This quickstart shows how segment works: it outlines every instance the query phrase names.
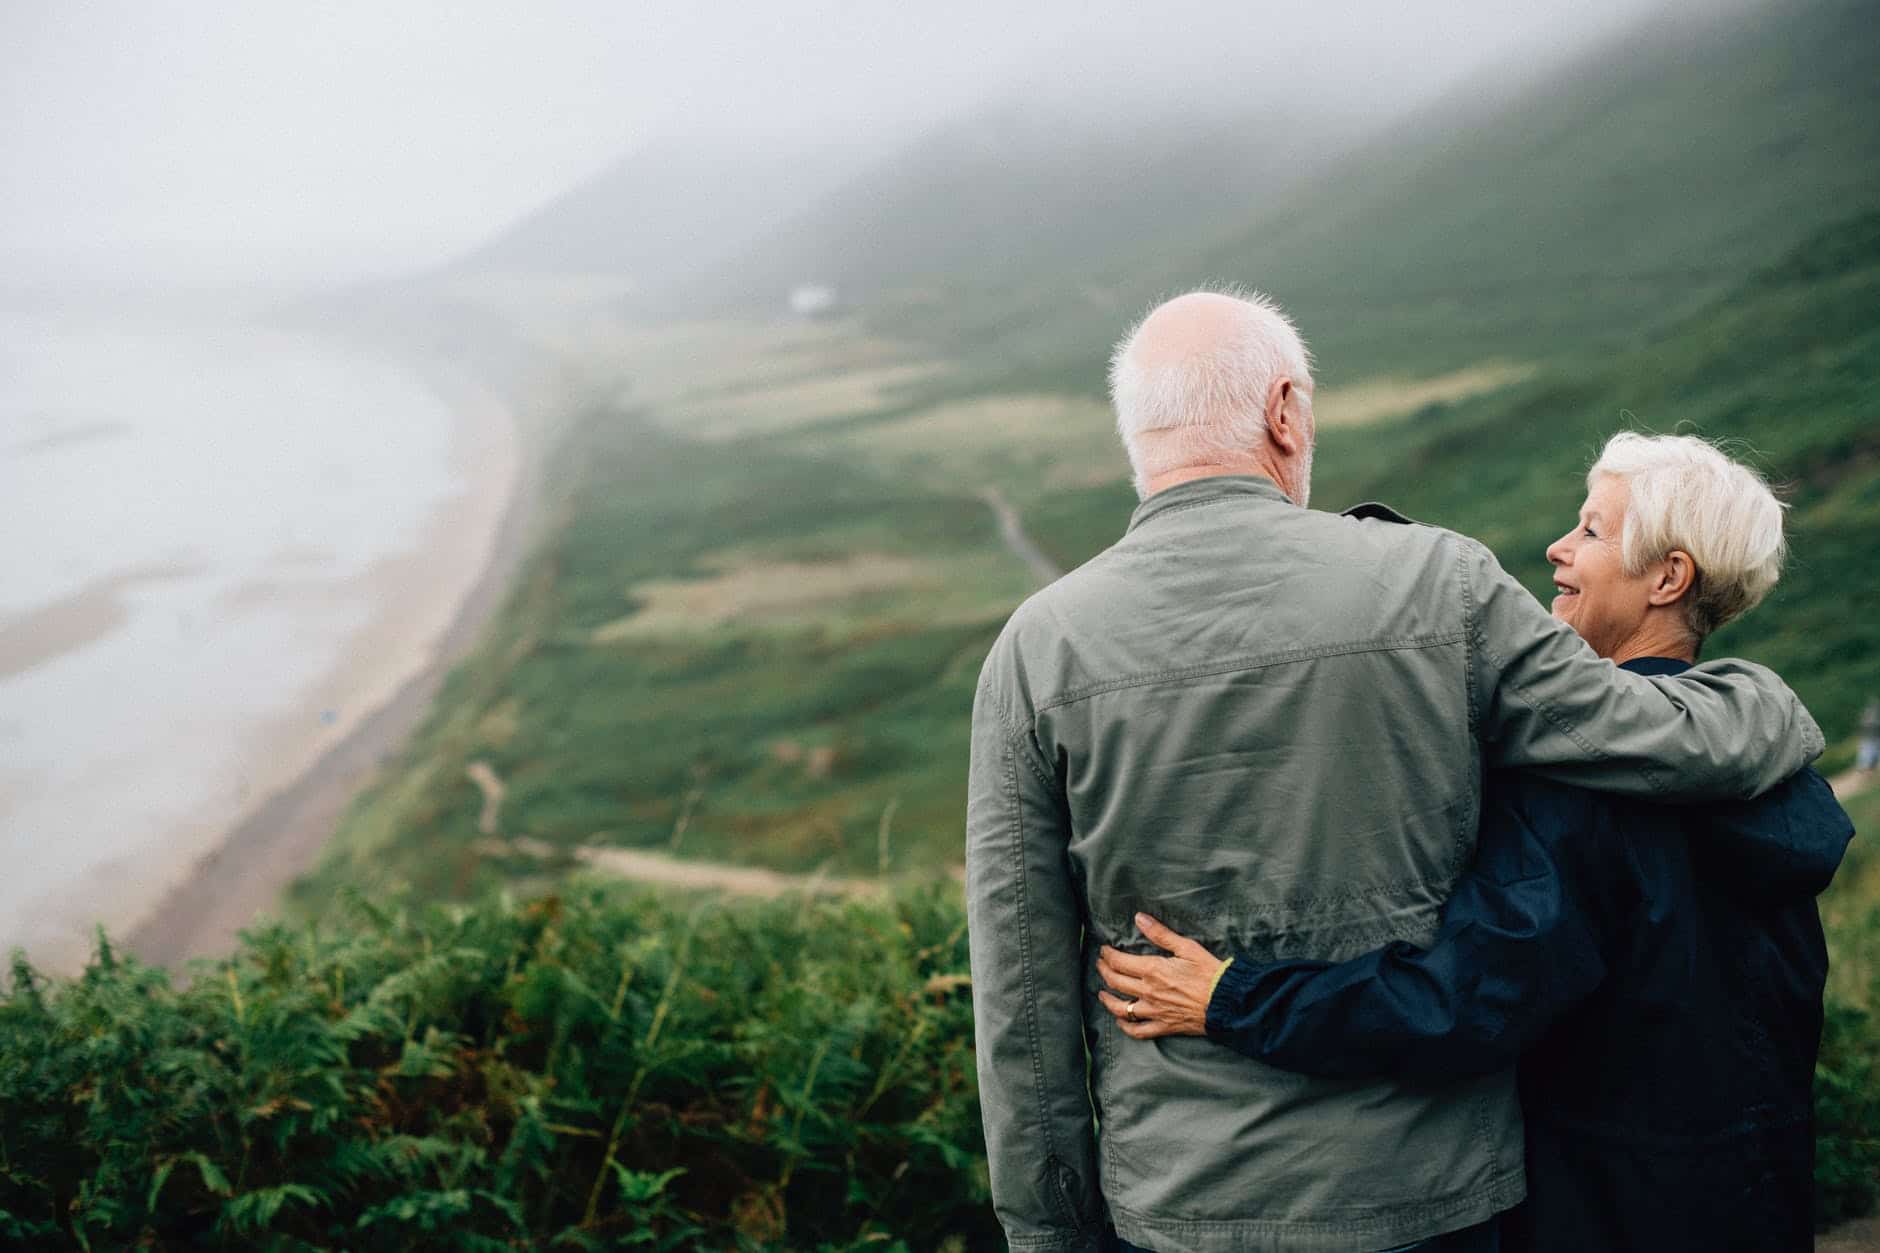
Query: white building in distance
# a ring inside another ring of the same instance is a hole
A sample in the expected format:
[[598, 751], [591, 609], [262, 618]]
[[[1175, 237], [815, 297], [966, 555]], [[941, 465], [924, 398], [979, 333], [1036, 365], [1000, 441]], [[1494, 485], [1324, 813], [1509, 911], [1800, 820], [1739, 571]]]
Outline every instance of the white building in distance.
[[835, 310], [836, 294], [832, 286], [820, 284], [801, 284], [792, 289], [789, 296], [789, 306], [792, 313], [800, 317], [811, 318], [827, 314]]

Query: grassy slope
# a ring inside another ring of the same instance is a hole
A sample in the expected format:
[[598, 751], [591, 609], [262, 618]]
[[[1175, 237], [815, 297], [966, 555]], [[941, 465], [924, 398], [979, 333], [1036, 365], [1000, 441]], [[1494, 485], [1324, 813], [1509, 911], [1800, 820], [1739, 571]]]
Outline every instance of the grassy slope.
[[1383, 354], [1422, 370], [1502, 352], [1552, 355], [1542, 345], [1611, 345], [1715, 298], [1772, 252], [1880, 198], [1880, 53], [1870, 36], [1880, 8], [1869, 0], [1818, 0], [1805, 6], [1775, 5], [1693, 31], [1689, 15], [1664, 16], [1587, 57], [1569, 72], [1507, 108], [1431, 135], [1398, 134], [1359, 157], [1355, 169], [1313, 191], [1296, 211], [1210, 251], [1202, 268], [1262, 276], [1290, 294], [1328, 361], [1356, 365]]
[[1875, 0], [1812, 0], [1712, 18], [1683, 12], [1651, 22], [1535, 84], [1482, 83], [1410, 118], [1240, 221], [1223, 220], [1207, 231], [1180, 217], [1137, 237], [1135, 251], [1085, 255], [1069, 275], [1036, 275], [1019, 291], [983, 282], [984, 299], [962, 299], [950, 313], [910, 316], [890, 303], [874, 315], [897, 334], [932, 334], [989, 377], [1089, 384], [1120, 325], [1158, 295], [1208, 281], [1245, 281], [1277, 295], [1306, 327], [1329, 382], [1385, 373], [1431, 375], [1497, 355], [1525, 359], [1630, 345], [1639, 334], [1705, 306], [1754, 266], [1826, 225], [1880, 200], [1880, 43], [1870, 37], [1880, 14]]
[[[302, 901], [321, 901], [335, 882], [409, 882], [428, 895], [454, 895], [542, 869], [529, 859], [494, 860], [476, 851], [479, 795], [464, 774], [470, 761], [488, 761], [507, 786], [500, 831], [563, 845], [590, 843], [667, 848], [689, 792], [697, 792], [678, 852], [796, 868], [878, 871], [880, 824], [890, 803], [890, 869], [952, 861], [966, 754], [966, 715], [983, 651], [1030, 584], [1025, 569], [1000, 546], [991, 512], [963, 489], [951, 495], [857, 473], [831, 475], [824, 463], [777, 449], [732, 451], [677, 437], [626, 412], [591, 414], [562, 449], [563, 473], [572, 476], [563, 522], [526, 570], [512, 602], [479, 651], [452, 677], [434, 713], [392, 772], [362, 800], [318, 875], [299, 889]], [[683, 575], [708, 586], [717, 568], [705, 563], [730, 554], [756, 568], [786, 560], [824, 566], [860, 552], [902, 559], [920, 581], [867, 588], [807, 608], [758, 604], [716, 628], [596, 639], [595, 630], [631, 617], [644, 586]]]
[[[341, 881], [411, 880], [428, 892], [459, 894], [496, 879], [542, 872], [532, 859], [493, 859], [477, 850], [479, 794], [464, 775], [471, 761], [488, 760], [508, 787], [500, 830], [551, 842], [664, 847], [690, 805], [679, 854], [850, 873], [878, 871], [880, 826], [888, 813], [891, 870], [955, 862], [964, 801], [965, 718], [982, 649], [1030, 585], [973, 492], [988, 469], [1024, 507], [1027, 525], [1060, 564], [1073, 565], [1115, 540], [1136, 500], [1115, 468], [1109, 480], [1021, 495], [1042, 433], [997, 404], [924, 410], [897, 403], [871, 416], [769, 431], [726, 444], [703, 444], [621, 411], [590, 414], [562, 452], [573, 482], [565, 524], [534, 563], [486, 646], [457, 676], [403, 764], [361, 806], [306, 899]], [[1686, 425], [1751, 441], [1790, 490], [1796, 559], [1773, 599], [1716, 640], [1713, 653], [1741, 653], [1775, 665], [1803, 694], [1834, 738], [1850, 735], [1859, 704], [1880, 686], [1880, 606], [1866, 551], [1880, 517], [1880, 442], [1870, 425], [1880, 386], [1880, 214], [1828, 233], [1600, 372], [1558, 366], [1499, 393], [1426, 409], [1391, 424], [1325, 432], [1315, 498], [1328, 507], [1381, 496], [1412, 514], [1484, 537], [1538, 593], [1548, 582], [1540, 552], [1577, 509], [1581, 471], [1602, 437], [1630, 419], [1664, 430]], [[595, 639], [610, 624], [633, 625], [636, 606], [689, 586], [709, 605], [727, 569], [837, 570], [858, 553], [901, 561], [917, 580], [822, 593], [799, 605], [747, 598], [717, 626]], [[1073, 404], [1062, 411], [1086, 474], [1101, 467], [1104, 414]], [[960, 414], [986, 421], [978, 440], [960, 435]], [[936, 429], [957, 443], [922, 443]]]
[[1880, 214], [1870, 214], [1818, 237], [1708, 310], [1691, 316], [1602, 371], [1561, 370], [1499, 396], [1424, 413], [1391, 429], [1328, 438], [1320, 489], [1333, 501], [1386, 495], [1406, 511], [1483, 537], [1538, 594], [1550, 586], [1542, 548], [1571, 523], [1582, 489], [1577, 473], [1607, 433], [1629, 424], [1661, 431], [1690, 430], [1747, 443], [1773, 480], [1786, 484], [1795, 557], [1773, 599], [1715, 637], [1712, 653], [1752, 655], [1784, 672], [1834, 734], [1846, 734], [1865, 695], [1880, 691], [1880, 588], [1872, 578], [1871, 537], [1880, 521], [1880, 438], [1872, 419], [1880, 400]]

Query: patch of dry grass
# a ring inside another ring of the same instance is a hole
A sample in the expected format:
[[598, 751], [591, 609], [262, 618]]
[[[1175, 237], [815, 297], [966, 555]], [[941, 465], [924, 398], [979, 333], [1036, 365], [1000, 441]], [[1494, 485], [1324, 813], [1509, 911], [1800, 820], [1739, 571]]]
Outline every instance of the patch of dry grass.
[[637, 636], [693, 632], [734, 623], [774, 624], [821, 619], [832, 604], [875, 590], [937, 586], [942, 574], [937, 564], [899, 555], [863, 552], [828, 561], [745, 560], [727, 564], [721, 557], [719, 572], [705, 579], [660, 579], [633, 585], [633, 595], [647, 602], [640, 610], [595, 629], [592, 638], [594, 643], [610, 643]]
[[943, 373], [944, 367], [910, 345], [864, 332], [843, 320], [809, 321], [780, 318], [774, 321], [706, 321], [648, 326], [601, 325], [578, 346], [571, 346], [587, 393], [614, 396], [650, 411], [649, 416], [664, 425], [708, 440], [725, 440], [823, 420], [857, 415], [897, 404], [897, 391]]
[[1432, 378], [1412, 380], [1393, 378], [1372, 379], [1348, 386], [1322, 389], [1316, 395], [1314, 407], [1316, 419], [1327, 426], [1359, 426], [1410, 413], [1430, 404], [1459, 400], [1507, 386], [1533, 375], [1534, 366], [1520, 363], [1493, 362], [1470, 367]]
[[811, 370], [788, 381], [756, 381], [674, 402], [662, 418], [669, 426], [706, 441], [724, 441], [883, 410], [897, 404], [912, 386], [933, 379], [944, 371], [936, 362], [903, 362], [854, 368], [831, 367]]
[[841, 448], [888, 474], [916, 478], [930, 484], [958, 487], [990, 482], [1022, 487], [1074, 487], [1109, 481], [1126, 475], [1127, 464], [1109, 407], [1089, 397], [1044, 393], [993, 394], [946, 402], [904, 417], [857, 428], [838, 437]]

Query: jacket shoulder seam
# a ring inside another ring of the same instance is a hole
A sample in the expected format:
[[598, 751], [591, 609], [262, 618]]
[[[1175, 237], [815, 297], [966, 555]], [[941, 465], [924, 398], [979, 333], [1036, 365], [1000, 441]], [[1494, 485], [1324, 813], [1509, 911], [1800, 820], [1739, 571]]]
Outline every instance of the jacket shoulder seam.
[[1457, 570], [1464, 613], [1464, 630], [1467, 637], [1467, 645], [1464, 651], [1464, 663], [1468, 720], [1471, 736], [1480, 739], [1480, 715], [1477, 690], [1475, 653], [1477, 645], [1478, 625], [1473, 585], [1468, 566], [1468, 547], [1452, 535], [1445, 535], [1446, 540], [1456, 551]]
[[1225, 502], [1238, 498], [1231, 495], [1222, 495], [1167, 505], [1138, 521], [1135, 529], [1139, 529], [1156, 518], [1171, 515], [1186, 510]]
[[1462, 631], [1446, 632], [1295, 649], [1271, 653], [1245, 654], [1225, 660], [1127, 676], [1085, 685], [1065, 692], [1039, 703], [1036, 713], [1040, 714], [1096, 695], [1165, 680], [1220, 674], [1335, 656], [1432, 648], [1463, 642], [1465, 637]]

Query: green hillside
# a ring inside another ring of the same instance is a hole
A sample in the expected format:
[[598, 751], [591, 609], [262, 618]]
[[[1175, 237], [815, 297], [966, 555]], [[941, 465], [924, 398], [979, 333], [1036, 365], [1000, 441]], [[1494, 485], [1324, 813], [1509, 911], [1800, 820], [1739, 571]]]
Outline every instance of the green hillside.
[[1309, 327], [1325, 378], [1343, 379], [1385, 372], [1427, 376], [1492, 356], [1529, 358], [1619, 347], [1712, 301], [1755, 266], [1822, 227], [1880, 202], [1880, 4], [1872, 0], [1809, 0], [1713, 13], [1670, 10], [1534, 82], [1513, 66], [1415, 114], [1272, 199], [1252, 200], [1239, 218], [1145, 224], [1119, 251], [1080, 256], [1075, 271], [1014, 286], [958, 275], [955, 307], [912, 315], [889, 301], [870, 314], [878, 324], [908, 335], [931, 335], [990, 375], [1049, 381], [1091, 379], [1118, 327], [1158, 295], [1217, 280], [1244, 281], [1274, 294]]
[[1300, 194], [1293, 208], [1206, 252], [1199, 267], [1273, 283], [1310, 324], [1325, 360], [1339, 370], [1380, 359], [1430, 369], [1502, 352], [1524, 355], [1627, 344], [1642, 330], [1685, 315], [1734, 286], [1744, 273], [1811, 232], [1880, 202], [1880, 6], [1871, 0], [1813, 0], [1759, 7], [1704, 28], [1685, 9], [1669, 10], [1503, 108], [1464, 111], [1453, 125], [1406, 126], [1355, 155], [1347, 168]]
[[1006, 305], [1040, 288], [1068, 284], [1075, 299], [1103, 298], [1081, 288], [1094, 260], [1140, 247], [1146, 239], [1200, 238], [1272, 205], [1360, 136], [1356, 122], [1328, 120], [1282, 100], [1220, 101], [1210, 115], [1196, 116], [1193, 109], [1122, 119], [1022, 99], [978, 110], [875, 162], [702, 277], [697, 286], [721, 299], [740, 298], [769, 309], [797, 282], [831, 282], [847, 301], [870, 313], [949, 326], [966, 306]]
[[[1115, 540], [1135, 504], [1104, 408], [1090, 401], [1027, 395], [932, 401], [914, 395], [843, 418], [759, 427], [727, 442], [688, 435], [648, 412], [598, 408], [575, 423], [551, 475], [565, 487], [563, 514], [478, 653], [452, 676], [437, 710], [384, 781], [366, 794], [298, 900], [315, 910], [339, 885], [412, 885], [425, 895], [461, 896], [494, 884], [546, 885], [590, 850], [621, 847], [786, 870], [865, 877], [933, 873], [958, 861], [971, 687], [986, 646], [1034, 582], [977, 492], [990, 482], [1021, 502], [1023, 523], [1060, 565], [1075, 565]], [[1711, 646], [1771, 663], [1804, 695], [1844, 757], [1860, 703], [1880, 689], [1880, 594], [1868, 548], [1880, 522], [1880, 214], [1869, 213], [1822, 234], [1599, 370], [1564, 360], [1504, 389], [1373, 425], [1324, 431], [1314, 499], [1332, 508], [1370, 497], [1483, 538], [1539, 593], [1549, 584], [1542, 550], [1575, 516], [1584, 468], [1604, 436], [1625, 425], [1694, 430], [1747, 442], [1789, 496], [1795, 557], [1777, 594]], [[734, 380], [693, 406], [700, 415], [768, 407]], [[472, 767], [489, 769], [505, 786], [499, 813], [487, 822]]]
[[1551, 586], [1543, 547], [1572, 523], [1582, 490], [1578, 472], [1605, 436], [1625, 425], [1662, 432], [1691, 431], [1732, 441], [1784, 488], [1794, 557], [1777, 592], [1762, 607], [1717, 635], [1711, 653], [1753, 656], [1786, 675], [1833, 735], [1848, 735], [1864, 699], [1880, 692], [1880, 587], [1872, 542], [1880, 527], [1880, 211], [1824, 232], [1705, 309], [1670, 326], [1603, 370], [1560, 368], [1504, 394], [1417, 415], [1390, 428], [1329, 435], [1319, 463], [1326, 467], [1320, 488], [1334, 500], [1384, 496], [1411, 513], [1484, 538], [1539, 595]]
[[444, 273], [465, 274], [485, 271], [618, 276], [641, 290], [681, 285], [702, 267], [722, 262], [838, 185], [871, 154], [858, 143], [787, 147], [694, 142], [655, 144], [635, 150], [542, 205], [481, 246], [447, 266]]

